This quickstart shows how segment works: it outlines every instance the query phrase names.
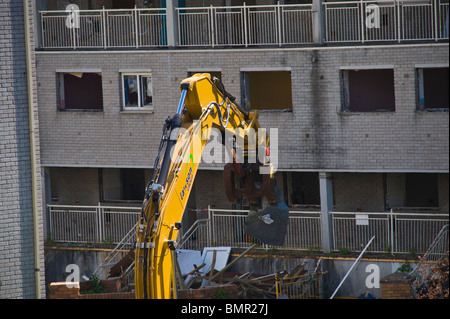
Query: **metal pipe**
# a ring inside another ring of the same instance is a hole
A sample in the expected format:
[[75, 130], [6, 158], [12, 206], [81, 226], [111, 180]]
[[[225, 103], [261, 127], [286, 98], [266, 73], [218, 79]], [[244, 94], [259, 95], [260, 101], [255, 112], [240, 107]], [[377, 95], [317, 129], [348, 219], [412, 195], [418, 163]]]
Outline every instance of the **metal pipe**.
[[344, 277], [332, 295], [329, 299], [333, 299], [336, 294], [348, 276], [353, 269], [359, 262], [365, 252], [375, 237], [376, 236], [373, 236], [360, 254]]
[[32, 200], [33, 226], [34, 252], [34, 261], [35, 283], [35, 295], [36, 299], [41, 299], [40, 272], [40, 260], [39, 229], [38, 206], [38, 198], [37, 193], [38, 193], [36, 176], [37, 172], [35, 155], [36, 149], [34, 125], [35, 127], [34, 114], [34, 107], [33, 103], [34, 97], [33, 87], [32, 62], [30, 43], [31, 40], [29, 20], [29, 13], [28, 2], [27, 0], [23, 0], [24, 20], [25, 42], [26, 57], [27, 77], [28, 106], [29, 118], [30, 157], [31, 166]]

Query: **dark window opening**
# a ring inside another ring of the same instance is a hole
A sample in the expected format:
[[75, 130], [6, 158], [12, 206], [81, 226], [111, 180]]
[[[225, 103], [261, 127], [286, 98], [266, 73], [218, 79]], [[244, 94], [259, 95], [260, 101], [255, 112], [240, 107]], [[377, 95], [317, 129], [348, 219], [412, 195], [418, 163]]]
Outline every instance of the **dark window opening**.
[[289, 206], [313, 206], [320, 205], [320, 195], [319, 178], [318, 173], [312, 172], [293, 172], [288, 174], [289, 196]]
[[443, 109], [448, 111], [449, 107], [449, 67], [445, 68], [425, 68], [417, 69], [418, 97], [418, 109], [422, 110]]
[[59, 110], [63, 111], [66, 110], [92, 110], [99, 111], [103, 110], [102, 81], [101, 75], [94, 73], [59, 73]]
[[343, 93], [343, 111], [352, 112], [372, 112], [395, 111], [394, 77], [394, 71], [391, 69], [373, 69], [371, 70], [348, 70], [342, 71]]
[[102, 185], [102, 200], [108, 201], [109, 200], [143, 200], [145, 193], [145, 169], [123, 168], [121, 169], [103, 169], [101, 181]]
[[439, 207], [438, 192], [438, 183], [437, 174], [413, 173], [405, 174], [406, 182], [406, 207]]
[[112, 0], [112, 8], [115, 9], [130, 9], [134, 8], [135, 4], [135, 0]]
[[251, 72], [243, 72], [242, 77], [242, 100], [244, 107], [248, 109], [264, 110], [292, 111], [292, 99], [291, 76], [291, 71], [253, 71]]

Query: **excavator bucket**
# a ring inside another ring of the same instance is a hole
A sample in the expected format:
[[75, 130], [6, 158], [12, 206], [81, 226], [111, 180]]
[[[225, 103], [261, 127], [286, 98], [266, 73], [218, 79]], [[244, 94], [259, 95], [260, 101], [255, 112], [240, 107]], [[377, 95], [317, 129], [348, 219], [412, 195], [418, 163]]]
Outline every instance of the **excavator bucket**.
[[[271, 204], [262, 210], [250, 211], [246, 219], [244, 231], [246, 234], [255, 238], [265, 244], [278, 246], [282, 246], [284, 243], [288, 225], [289, 223], [289, 209], [283, 200], [275, 204]], [[276, 187], [277, 194], [279, 192], [278, 186]]]

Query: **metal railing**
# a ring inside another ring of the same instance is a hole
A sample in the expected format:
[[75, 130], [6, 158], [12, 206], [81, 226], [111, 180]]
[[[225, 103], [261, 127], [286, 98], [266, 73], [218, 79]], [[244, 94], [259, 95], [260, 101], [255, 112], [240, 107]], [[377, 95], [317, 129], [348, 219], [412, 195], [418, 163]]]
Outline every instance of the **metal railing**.
[[414, 278], [412, 285], [416, 291], [418, 290], [427, 279], [431, 272], [433, 267], [436, 267], [440, 261], [444, 259], [447, 254], [448, 257], [449, 245], [449, 225], [447, 224], [442, 227], [442, 228], [434, 240], [429, 247], [424, 255], [416, 266], [409, 274], [410, 278]]
[[316, 272], [318, 273], [289, 277], [282, 277], [276, 276], [276, 299], [284, 295], [291, 299], [320, 299], [321, 295], [321, 276], [328, 272]]
[[[367, 251], [371, 252], [399, 254], [411, 253], [418, 254], [425, 253], [436, 236], [445, 224], [449, 223], [449, 213], [397, 212], [331, 212], [334, 251], [346, 250], [356, 252], [360, 251], [373, 235], [375, 239]], [[291, 211], [284, 246], [268, 246], [245, 234], [244, 227], [248, 210], [229, 210], [208, 208], [208, 218], [198, 219], [184, 234], [178, 241], [178, 248], [189, 249], [202, 249], [207, 246], [227, 246], [239, 248], [249, 247], [255, 243], [261, 248], [271, 248], [293, 250], [302, 250], [321, 251], [322, 244], [321, 211]], [[78, 206], [48, 205], [48, 218], [50, 239], [57, 242], [86, 243], [99, 243], [104, 242], [119, 243], [124, 237], [130, 237], [129, 229], [134, 229], [140, 213], [140, 208], [136, 207], [90, 206]]]
[[[412, 253], [417, 254], [424, 253], [443, 225], [448, 224], [449, 214], [413, 212], [391, 212], [332, 212], [333, 237], [334, 251], [341, 251], [347, 250], [353, 252], [361, 251], [365, 244], [375, 235], [373, 242], [367, 251], [378, 253], [407, 254]], [[322, 250], [321, 213], [306, 211], [291, 211], [284, 246], [269, 246], [261, 243], [245, 234], [244, 227], [247, 210], [208, 209], [208, 218], [199, 220], [188, 230], [180, 241], [179, 248], [194, 249], [202, 249], [206, 246], [215, 246], [248, 247], [256, 242], [260, 248], [272, 248], [294, 250]]]
[[334, 248], [337, 251], [341, 250], [360, 251], [372, 236], [376, 236], [368, 251], [373, 252], [398, 253], [425, 253], [428, 247], [443, 226], [443, 225], [448, 224], [449, 218], [448, 214], [414, 212], [395, 212], [392, 210], [389, 212], [332, 212]]
[[56, 242], [79, 243], [98, 243], [107, 242], [116, 244], [122, 241], [133, 227], [134, 229], [140, 213], [141, 208], [137, 207], [129, 207], [101, 206], [100, 204], [97, 206], [81, 206], [59, 205], [48, 205], [48, 213], [49, 239]]
[[[255, 239], [245, 234], [244, 227], [246, 217], [249, 211], [247, 210], [237, 210], [209, 209], [210, 229], [210, 236], [212, 245], [239, 247], [248, 247], [257, 242], [262, 247], [268, 248], [268, 246], [259, 242]], [[289, 222], [284, 245], [275, 247], [282, 249], [304, 250], [309, 249], [321, 249], [321, 227], [320, 212], [302, 211], [290, 211]]]
[[40, 11], [41, 21], [42, 48], [54, 49], [69, 48], [73, 49], [82, 48], [95, 48], [99, 49], [118, 48], [129, 48], [152, 47], [167, 46], [167, 38], [166, 9], [104, 9], [100, 10], [54, 11]]
[[434, 40], [449, 39], [449, 5], [448, 0], [395, 0], [365, 1], [356, 1], [324, 2], [325, 20], [325, 42], [354, 42], [389, 41]]
[[40, 11], [42, 48], [49, 49], [68, 49], [89, 48], [98, 49], [121, 48], [151, 48], [168, 46], [168, 33], [173, 34], [177, 46], [183, 47], [198, 46], [217, 47], [271, 45], [294, 45], [313, 44], [321, 30], [314, 30], [315, 25], [323, 29], [325, 43], [359, 43], [383, 41], [391, 41], [402, 42], [407, 41], [440, 40], [449, 38], [449, 0], [358, 0], [349, 1], [323, 2], [323, 22], [320, 13], [315, 11], [312, 4], [284, 5], [286, 4], [264, 5], [220, 6], [175, 8], [175, 25], [167, 25], [167, 13], [165, 8], [143, 9], [139, 8], [66, 11]]
[[[103, 269], [113, 265], [120, 261], [123, 257], [123, 254], [129, 252], [130, 250], [135, 248], [136, 238], [135, 233], [138, 223], [136, 223], [128, 232], [117, 245], [105, 258], [102, 263], [96, 269], [93, 274], [99, 276]], [[134, 261], [125, 271], [124, 274], [127, 274], [131, 268], [132, 265], [134, 265]]]
[[313, 42], [313, 13], [311, 4], [291, 5], [269, 5], [247, 6], [244, 2], [244, 6], [204, 7], [177, 8], [179, 46], [233, 46], [238, 45], [242, 46], [261, 45], [305, 44]]
[[[240, 248], [248, 247], [256, 243], [261, 248], [268, 248], [270, 247], [245, 234], [244, 229], [245, 220], [249, 210], [236, 210], [214, 209], [208, 208], [208, 219], [198, 219], [183, 236], [178, 247], [185, 249], [202, 249], [206, 246], [228, 246]], [[285, 242], [283, 246], [276, 246], [276, 248], [298, 250], [321, 249], [321, 227], [320, 212], [302, 211], [291, 211]]]

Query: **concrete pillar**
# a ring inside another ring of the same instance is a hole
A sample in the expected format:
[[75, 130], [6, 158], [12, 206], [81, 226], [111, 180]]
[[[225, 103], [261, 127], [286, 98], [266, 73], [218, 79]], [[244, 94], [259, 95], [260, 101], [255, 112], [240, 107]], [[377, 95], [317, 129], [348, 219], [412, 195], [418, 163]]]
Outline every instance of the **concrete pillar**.
[[313, 18], [313, 30], [314, 32], [313, 37], [314, 43], [318, 44], [322, 44], [325, 36], [325, 20], [324, 9], [322, 4], [325, 0], [312, 0], [313, 10], [314, 13]]
[[329, 253], [333, 248], [333, 239], [332, 218], [330, 212], [334, 211], [333, 210], [333, 195], [331, 175], [330, 173], [323, 172], [319, 172], [320, 195], [321, 205], [321, 211], [322, 233], [322, 249], [324, 253]]
[[166, 0], [166, 9], [167, 14], [166, 18], [167, 32], [167, 38], [168, 46], [170, 47], [174, 47], [177, 45], [178, 37], [178, 33], [177, 18], [175, 8], [178, 7], [178, 0]]

